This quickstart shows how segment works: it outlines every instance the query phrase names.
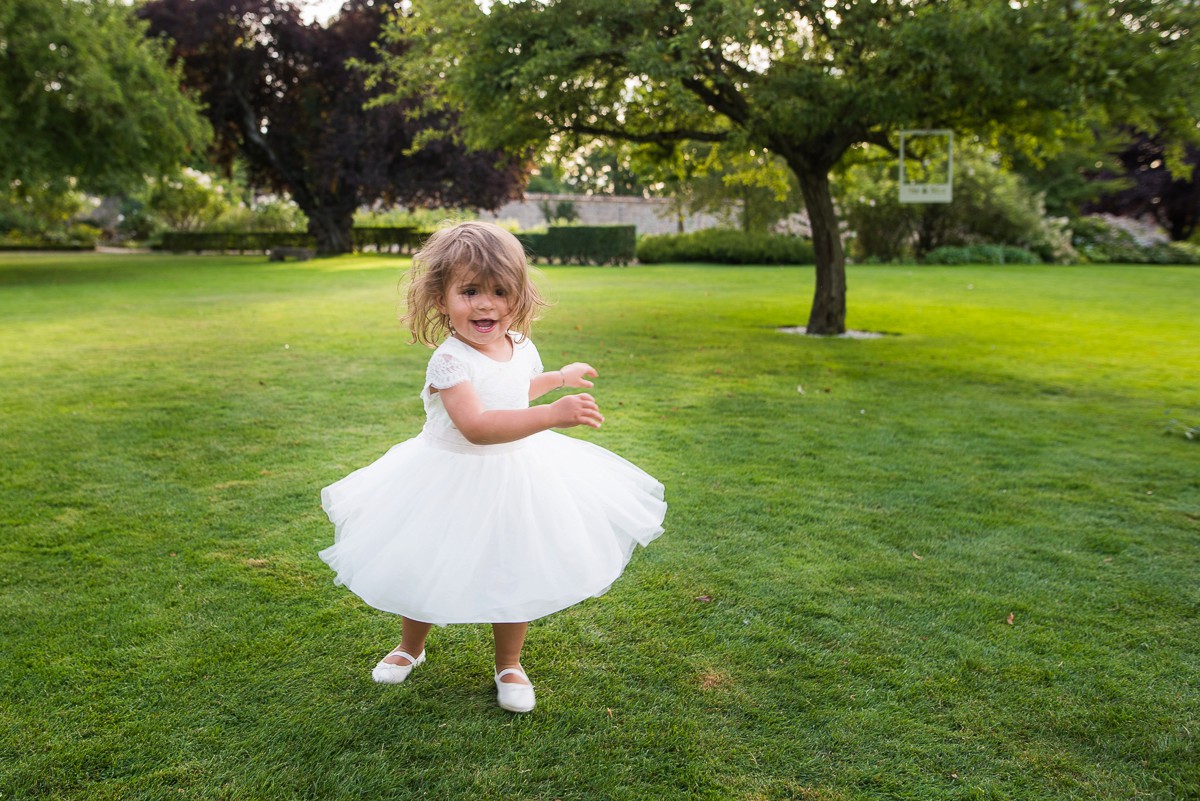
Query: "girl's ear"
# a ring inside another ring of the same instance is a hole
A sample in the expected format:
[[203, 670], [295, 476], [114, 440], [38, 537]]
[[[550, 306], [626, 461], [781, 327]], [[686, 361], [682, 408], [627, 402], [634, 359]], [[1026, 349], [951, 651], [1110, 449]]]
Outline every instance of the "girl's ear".
[[438, 295], [434, 300], [434, 304], [438, 311], [444, 314], [448, 313], [447, 312], [446, 305], [444, 301], [444, 295]]

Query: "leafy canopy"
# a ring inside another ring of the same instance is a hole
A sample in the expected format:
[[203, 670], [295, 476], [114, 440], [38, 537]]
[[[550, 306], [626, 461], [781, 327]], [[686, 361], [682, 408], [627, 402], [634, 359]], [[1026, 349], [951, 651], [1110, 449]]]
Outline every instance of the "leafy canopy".
[[205, 147], [210, 133], [194, 102], [181, 92], [179, 71], [169, 66], [163, 46], [144, 37], [145, 24], [135, 19], [130, 6], [105, 0], [4, 0], [0, 5], [0, 155], [0, 181], [42, 191], [61, 191], [68, 184], [99, 193], [115, 192], [140, 184], [145, 173], [172, 171], [192, 153]]
[[681, 138], [715, 140], [738, 136], [754, 143], [784, 145], [814, 162], [833, 163], [852, 143], [885, 142], [896, 129], [926, 123], [961, 131], [1021, 130], [1030, 143], [1053, 144], [1084, 108], [1117, 107], [1130, 123], [1153, 118], [1182, 128], [1195, 123], [1197, 96], [1162, 78], [1169, 72], [1199, 66], [1192, 30], [1197, 20], [1196, 4], [1158, 1], [1001, 3], [978, 0], [880, 0], [876, 2], [752, 2], [729, 0], [691, 2], [578, 0], [496, 3], [485, 12], [472, 0], [415, 0], [384, 34], [387, 42], [405, 44], [401, 57], [384, 59], [375, 79], [393, 84], [392, 98], [413, 97], [423, 90], [422, 74], [439, 76], [438, 94], [425, 97], [425, 108], [467, 109], [466, 140], [475, 146], [540, 147], [558, 135], [607, 135], [636, 141]]

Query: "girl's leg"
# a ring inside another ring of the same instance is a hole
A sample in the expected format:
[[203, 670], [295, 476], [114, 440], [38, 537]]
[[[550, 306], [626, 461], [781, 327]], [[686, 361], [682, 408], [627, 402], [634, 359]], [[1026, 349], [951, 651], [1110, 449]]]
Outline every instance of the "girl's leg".
[[[520, 668], [520, 656], [528, 627], [527, 623], [493, 623], [493, 631], [495, 643], [495, 669], [497, 673], [508, 668]], [[507, 674], [501, 681], [507, 683], [528, 684], [529, 682], [519, 674]]]
[[[416, 657], [424, 651], [426, 638], [433, 624], [413, 620], [402, 616], [402, 641], [399, 648]], [[388, 655], [382, 662], [403, 666], [410, 664], [410, 660], [398, 654], [394, 653]]]

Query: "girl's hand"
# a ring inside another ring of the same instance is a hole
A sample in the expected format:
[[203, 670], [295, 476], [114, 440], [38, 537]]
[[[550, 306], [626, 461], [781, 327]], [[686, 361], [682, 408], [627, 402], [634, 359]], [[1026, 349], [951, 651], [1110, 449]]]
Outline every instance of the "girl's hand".
[[595, 385], [590, 381], [586, 380], [585, 376], [598, 377], [597, 371], [589, 365], [585, 363], [573, 363], [562, 367], [560, 371], [565, 387], [590, 388]]
[[[584, 425], [599, 429], [604, 420], [597, 403], [591, 395], [583, 393], [564, 396], [548, 405], [553, 412], [557, 421], [554, 425], [555, 428], [565, 428]], [[586, 364], [581, 366], [591, 370]]]

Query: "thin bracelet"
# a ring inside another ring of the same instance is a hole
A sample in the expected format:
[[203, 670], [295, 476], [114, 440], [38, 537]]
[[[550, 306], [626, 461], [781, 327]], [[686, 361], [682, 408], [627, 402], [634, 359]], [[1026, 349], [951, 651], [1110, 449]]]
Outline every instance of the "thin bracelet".
[[565, 387], [565, 375], [562, 370], [559, 370], [560, 378], [560, 386], [556, 389], [560, 389]]

